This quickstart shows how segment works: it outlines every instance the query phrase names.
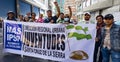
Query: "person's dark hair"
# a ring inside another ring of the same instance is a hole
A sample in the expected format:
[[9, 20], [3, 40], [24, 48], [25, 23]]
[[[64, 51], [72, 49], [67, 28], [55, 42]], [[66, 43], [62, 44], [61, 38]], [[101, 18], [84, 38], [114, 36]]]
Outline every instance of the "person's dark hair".
[[110, 19], [108, 20], [114, 19], [114, 16], [111, 14], [107, 14], [107, 16], [106, 14], [104, 18], [105, 20]]
[[63, 13], [59, 13], [63, 15], [65, 14]]
[[32, 14], [31, 12], [31, 16], [33, 14], [36, 16], [36, 13], [33, 12]]
[[65, 14], [65, 18], [70, 18], [68, 14]]
[[102, 15], [98, 15], [97, 17], [96, 15], [96, 21], [98, 17], [101, 17], [103, 21], [104, 17]]
[[51, 10], [47, 10], [47, 12], [53, 12]]
[[23, 15], [19, 15], [20, 18], [20, 16], [25, 17]]

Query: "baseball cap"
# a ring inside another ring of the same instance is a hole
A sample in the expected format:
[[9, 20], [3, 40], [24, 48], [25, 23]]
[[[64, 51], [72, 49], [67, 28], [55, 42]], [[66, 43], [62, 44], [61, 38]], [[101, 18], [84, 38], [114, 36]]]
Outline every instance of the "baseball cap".
[[114, 16], [112, 14], [109, 14], [105, 15], [104, 19], [114, 19]]
[[84, 15], [90, 15], [90, 13], [89, 12], [85, 12]]
[[12, 11], [8, 11], [7, 15], [8, 14], [16, 14]]

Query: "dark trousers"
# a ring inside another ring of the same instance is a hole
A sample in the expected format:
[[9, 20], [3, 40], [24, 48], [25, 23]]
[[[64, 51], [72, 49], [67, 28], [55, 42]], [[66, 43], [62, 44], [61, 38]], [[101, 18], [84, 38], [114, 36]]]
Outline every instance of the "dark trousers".
[[[101, 44], [100, 41], [99, 41], [95, 43], [95, 49], [94, 49], [94, 58], [93, 58], [93, 62], [102, 62], [102, 53], [100, 48], [100, 51], [98, 51], [99, 48], [100, 47], [100, 45]], [[98, 53], [99, 53], [99, 56], [98, 56]], [[97, 59], [99, 60], [97, 61]], [[98, 57], [99, 57], [99, 58]]]

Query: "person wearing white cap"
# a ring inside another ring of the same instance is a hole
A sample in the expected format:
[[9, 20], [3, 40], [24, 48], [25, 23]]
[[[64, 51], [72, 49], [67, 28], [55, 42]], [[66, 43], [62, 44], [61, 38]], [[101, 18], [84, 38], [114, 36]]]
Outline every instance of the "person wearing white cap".
[[17, 21], [15, 17], [15, 13], [13, 11], [9, 11], [7, 14], [7, 20]]
[[84, 13], [84, 20], [79, 22], [81, 23], [79, 24], [92, 24], [96, 23], [90, 20], [91, 16], [89, 12], [85, 12], [87, 13]]

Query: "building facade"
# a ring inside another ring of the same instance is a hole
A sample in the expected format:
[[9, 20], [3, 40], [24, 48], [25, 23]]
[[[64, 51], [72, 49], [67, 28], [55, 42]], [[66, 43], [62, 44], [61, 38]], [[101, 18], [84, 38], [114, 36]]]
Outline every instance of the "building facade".
[[[0, 10], [1, 8], [0, 13], [0, 17], [4, 18], [3, 19], [7, 17], [7, 13], [8, 11], [12, 11], [16, 14], [16, 18], [19, 14], [24, 15], [26, 15], [26, 13], [31, 12], [35, 12], [38, 18], [40, 13], [45, 14], [46, 10], [48, 10], [48, 0], [38, 0], [40, 1], [36, 0], [8, 0], [10, 1], [6, 0], [0, 0], [1, 1], [0, 4]], [[9, 1], [9, 5], [8, 3]]]
[[64, 13], [67, 14], [69, 13], [68, 6], [71, 6], [72, 12], [72, 18], [75, 19], [76, 19], [76, 10], [77, 12], [76, 8], [77, 10], [75, 0], [64, 0]]
[[63, 12], [64, 12], [64, 6], [65, 0], [55, 0], [57, 1], [60, 8], [60, 11]]
[[[27, 2], [32, 5], [32, 12], [34, 12], [38, 15], [41, 13], [42, 14], [45, 16], [46, 16], [46, 12], [48, 9], [48, 0], [24, 0]], [[37, 16], [37, 17], [38, 17], [39, 16]]]
[[[83, 15], [84, 12], [90, 12], [92, 17], [91, 17], [92, 20], [95, 20], [95, 17], [98, 15], [101, 14], [104, 16], [104, 15], [106, 15], [106, 14], [110, 13], [114, 15], [115, 18], [115, 21], [120, 21], [120, 18], [118, 16], [120, 16], [120, 0], [80, 0], [81, 2], [80, 5], [78, 3], [77, 8], [80, 8], [81, 7], [81, 10], [78, 11], [76, 15], [79, 17], [80, 17], [81, 15]], [[76, 2], [78, 1], [76, 0]], [[79, 6], [81, 6], [79, 7]], [[82, 18], [81, 19], [82, 19]]]
[[76, 16], [78, 21], [82, 20], [83, 18], [83, 11], [82, 0], [75, 0], [77, 10], [76, 8]]
[[56, 13], [56, 9], [54, 3], [56, 0], [48, 0], [48, 9], [51, 10], [52, 10], [52, 15], [55, 15]]

